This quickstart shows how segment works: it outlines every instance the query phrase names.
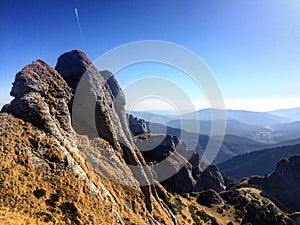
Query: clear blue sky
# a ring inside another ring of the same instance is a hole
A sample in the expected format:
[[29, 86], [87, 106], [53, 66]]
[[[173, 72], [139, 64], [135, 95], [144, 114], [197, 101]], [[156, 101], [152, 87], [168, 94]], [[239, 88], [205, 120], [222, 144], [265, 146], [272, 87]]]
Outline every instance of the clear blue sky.
[[[188, 48], [200, 56], [213, 72], [223, 94], [227, 108], [256, 110], [261, 111], [282, 108], [289, 108], [299, 106], [300, 92], [299, 86], [300, 80], [300, 0], [294, 0], [193, 0], [183, 1], [175, 0], [153, 1], [140, 0], [132, 1], [123, 0], [115, 1], [64, 1], [5, 1], [0, 1], [0, 62], [0, 105], [8, 101], [11, 87], [15, 74], [27, 64], [38, 58], [54, 66], [58, 56], [64, 52], [74, 49], [82, 49], [92, 61], [107, 51], [119, 45], [134, 41], [145, 40], [161, 40], [173, 42]], [[76, 7], [78, 11], [82, 30], [84, 46], [83, 47], [74, 11]], [[198, 101], [197, 94], [193, 94], [193, 89], [186, 86], [192, 96], [193, 100]], [[131, 78], [125, 81], [120, 79], [121, 84], [125, 86]], [[165, 74], [167, 78], [172, 74]]]

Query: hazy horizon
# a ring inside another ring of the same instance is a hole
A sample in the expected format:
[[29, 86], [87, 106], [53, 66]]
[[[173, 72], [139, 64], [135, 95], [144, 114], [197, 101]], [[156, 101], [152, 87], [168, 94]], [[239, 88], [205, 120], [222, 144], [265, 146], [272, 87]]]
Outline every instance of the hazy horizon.
[[[276, 107], [275, 108], [271, 108], [268, 110], [256, 110], [252, 108], [248, 107], [250, 108], [234, 108], [226, 107], [226, 103], [225, 106], [225, 110], [239, 110], [244, 111], [263, 112], [268, 112], [280, 110], [286, 110], [300, 108], [300, 105], [296, 105], [289, 107], [284, 107], [280, 108]], [[148, 104], [148, 109], [142, 108], [136, 108], [132, 110], [126, 108], [127, 111], [143, 111], [152, 113], [155, 112], [162, 112], [166, 115], [168, 113], [172, 114], [176, 114], [175, 111], [176, 110], [172, 110], [169, 108], [165, 108], [155, 109], [155, 107], [153, 107], [153, 104]], [[0, 102], [0, 111], [4, 105], [9, 103], [12, 99], [13, 101], [13, 97], [8, 97], [10, 98], [6, 101]], [[201, 108], [195, 108], [195, 111], [197, 111], [205, 109], [210, 109], [210, 107], [203, 107]], [[189, 112], [191, 111], [186, 111]], [[252, 106], [253, 108], [253, 105]]]

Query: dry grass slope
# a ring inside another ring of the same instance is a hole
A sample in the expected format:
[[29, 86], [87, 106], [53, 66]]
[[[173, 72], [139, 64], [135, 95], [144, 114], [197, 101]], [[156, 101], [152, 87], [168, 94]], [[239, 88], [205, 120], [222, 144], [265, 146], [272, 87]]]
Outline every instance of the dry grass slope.
[[[151, 221], [154, 218], [162, 224], [171, 224], [170, 219], [157, 202], [153, 198], [154, 206], [153, 216], [148, 214], [143, 201], [143, 196], [140, 190], [135, 188], [112, 182], [102, 177], [94, 171], [92, 166], [88, 163], [81, 162], [81, 166], [87, 173], [90, 179], [99, 187], [99, 180], [112, 195], [117, 204], [108, 199], [104, 199], [95, 194], [91, 194], [89, 185], [77, 175], [65, 171], [59, 168], [60, 163], [68, 164], [66, 158], [53, 139], [49, 136], [39, 135], [39, 131], [30, 124], [5, 113], [0, 113], [0, 162], [0, 224], [114, 224], [118, 224], [118, 220], [114, 212], [118, 213], [125, 224], [146, 224], [147, 220]], [[37, 167], [37, 162], [33, 163], [33, 154], [39, 154], [39, 148], [46, 148], [45, 154], [42, 157], [46, 160], [47, 164], [41, 164]]]

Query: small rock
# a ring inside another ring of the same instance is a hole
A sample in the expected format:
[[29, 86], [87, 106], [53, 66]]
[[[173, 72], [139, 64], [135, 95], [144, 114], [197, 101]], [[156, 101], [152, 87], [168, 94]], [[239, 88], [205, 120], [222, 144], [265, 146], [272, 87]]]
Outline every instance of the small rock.
[[201, 192], [198, 197], [197, 200], [198, 203], [205, 206], [211, 207], [212, 204], [220, 204], [224, 203], [222, 199], [219, 195], [215, 190], [209, 189], [209, 190]]

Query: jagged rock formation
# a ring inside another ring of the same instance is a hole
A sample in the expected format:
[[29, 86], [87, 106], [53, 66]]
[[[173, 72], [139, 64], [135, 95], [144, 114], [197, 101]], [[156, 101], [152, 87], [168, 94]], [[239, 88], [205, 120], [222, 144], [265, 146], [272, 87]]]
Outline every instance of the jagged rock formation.
[[[60, 56], [55, 69], [39, 59], [27, 66], [17, 74], [11, 93], [14, 98], [11, 103], [4, 106], [0, 114], [0, 224], [148, 224], [189, 224], [194, 223], [227, 224], [232, 220], [234, 225], [243, 220], [242, 216], [235, 220], [235, 216], [230, 214], [234, 209], [223, 190], [222, 177], [216, 167], [212, 166], [201, 172], [199, 154], [188, 151], [187, 145], [175, 136], [157, 136], [147, 133], [142, 125], [143, 135], [132, 138], [128, 125], [124, 107], [125, 97], [114, 76], [108, 71], [99, 72], [82, 51], [74, 50]], [[241, 212], [234, 212], [245, 217], [244, 221], [252, 223], [251, 217], [256, 211], [261, 214], [260, 220], [268, 212], [276, 216], [270, 220], [274, 224], [293, 224], [286, 215], [276, 208], [260, 211], [256, 208], [247, 210], [250, 202], [242, 200]], [[191, 193], [184, 196], [171, 194], [160, 184], [152, 185], [153, 179], [160, 179], [156, 162], [165, 161], [167, 168], [174, 176], [166, 180], [165, 187], [178, 192], [198, 191], [209, 187], [221, 193], [211, 190], [200, 193]], [[147, 144], [160, 140], [154, 155], [145, 155], [143, 145], [137, 147], [135, 143], [143, 139]], [[224, 220], [213, 207], [223, 207], [228, 214]], [[244, 198], [255, 202], [259, 197], [252, 197], [251, 192], [243, 191]], [[210, 207], [209, 211], [200, 204], [205, 204]], [[287, 182], [294, 184], [294, 180], [290, 177]], [[267, 224], [262, 219], [258, 224]], [[261, 203], [261, 209], [266, 204]]]
[[146, 122], [145, 120], [137, 118], [130, 114], [128, 114], [129, 127], [133, 135], [135, 136], [147, 133], [149, 133]]
[[[200, 172], [193, 176], [193, 172], [198, 169], [193, 168], [188, 162], [174, 175], [168, 179], [161, 182], [164, 187], [168, 190], [177, 193], [199, 192], [203, 190], [212, 189], [219, 192], [225, 189], [224, 182], [222, 176], [215, 166], [210, 166], [202, 172]], [[171, 160], [170, 167], [174, 167], [174, 160]], [[179, 158], [181, 157], [176, 157]]]
[[[127, 164], [134, 166], [135, 171], [133, 171], [135, 178], [143, 185], [142, 190], [145, 194], [147, 207], [150, 212], [152, 210], [151, 199], [151, 192], [150, 183], [148, 179], [152, 179], [150, 171], [146, 171], [141, 167], [146, 165], [138, 150], [133, 143], [127, 123], [125, 111], [125, 98], [124, 94], [113, 75], [109, 71], [98, 72], [96, 68], [83, 52], [77, 51], [71, 51], [60, 56], [55, 68], [70, 84], [74, 92], [76, 91], [76, 95], [72, 103], [72, 114], [73, 124], [78, 132], [87, 134], [91, 137], [98, 136], [108, 141], [113, 148], [121, 152]], [[74, 80], [71, 78], [80, 76]], [[85, 130], [79, 130], [83, 128]]]
[[[135, 138], [135, 143], [140, 150], [147, 163], [153, 163], [154, 170], [156, 173], [158, 180], [164, 180], [160, 183], [168, 190], [177, 193], [197, 192], [203, 190], [212, 189], [219, 192], [225, 189], [223, 177], [216, 166], [211, 165], [202, 172], [201, 165], [201, 160], [199, 154], [193, 151], [189, 151], [186, 143], [181, 141], [177, 136], [153, 134], [146, 132], [143, 128], [146, 124], [144, 120], [139, 119], [129, 116], [129, 126], [133, 134], [138, 134]], [[162, 179], [160, 172], [165, 170], [155, 164], [162, 162], [166, 163], [165, 167], [172, 168], [177, 168], [173, 173], [171, 177], [167, 177], [167, 179]]]
[[[59, 57], [56, 70], [39, 59], [27, 66], [17, 74], [11, 93], [15, 98], [10, 104], [4, 106], [2, 111], [14, 115], [1, 114], [1, 137], [9, 138], [12, 144], [7, 143], [2, 139], [4, 146], [2, 150], [2, 161], [11, 156], [11, 163], [17, 167], [18, 163], [25, 167], [19, 170], [8, 170], [8, 175], [18, 172], [27, 174], [32, 171], [40, 176], [34, 180], [28, 178], [28, 182], [41, 182], [46, 187], [41, 189], [33, 185], [26, 192], [25, 196], [34, 196], [38, 199], [43, 199], [43, 206], [52, 206], [41, 213], [36, 210], [30, 211], [34, 218], [40, 218], [46, 220], [63, 220], [67, 223], [88, 224], [89, 209], [93, 213], [92, 206], [85, 206], [84, 201], [91, 198], [100, 198], [94, 202], [105, 201], [112, 206], [111, 213], [106, 212], [108, 216], [107, 223], [111, 219], [112, 223], [125, 224], [124, 220], [155, 224], [160, 220], [166, 223], [173, 223], [172, 215], [157, 199], [154, 187], [150, 187], [149, 177], [151, 179], [150, 169], [145, 168], [146, 163], [132, 141], [128, 127], [124, 108], [125, 100], [123, 93], [113, 77], [111, 75], [107, 80], [108, 72], [99, 73], [84, 53], [76, 50], [66, 53]], [[67, 202], [63, 201], [67, 194], [61, 189], [63, 193], [56, 194], [61, 188], [52, 186], [60, 176], [67, 178], [69, 187], [82, 183], [78, 188], [85, 188], [84, 194], [79, 202], [74, 192], [74, 198]], [[81, 110], [72, 107], [79, 99], [73, 97], [81, 84], [90, 85], [87, 93], [79, 101], [84, 110], [94, 108], [95, 116], [91, 119]], [[131, 186], [132, 192], [143, 197], [143, 201], [138, 203], [135, 199], [126, 194], [127, 190], [116, 184], [112, 184], [107, 178]], [[4, 175], [1, 179], [1, 191], [10, 193], [12, 177]], [[124, 190], [124, 201], [131, 199], [130, 208], [122, 209], [128, 203], [115, 201], [118, 195], [114, 188]], [[7, 207], [19, 208], [12, 195], [6, 194], [6, 198], [2, 199]], [[138, 219], [133, 217], [135, 210], [140, 207], [147, 209], [142, 217]], [[73, 108], [72, 122], [79, 117], [78, 130], [72, 130], [70, 111]], [[8, 130], [21, 130], [21, 139], [17, 140], [18, 135]], [[94, 138], [92, 123], [96, 123], [96, 134], [101, 138]], [[105, 215], [102, 220], [92, 219], [97, 224], [105, 224]], [[54, 209], [60, 212], [61, 216], [51, 213]], [[135, 170], [130, 170], [127, 164], [134, 165]], [[91, 140], [77, 133], [90, 135]], [[14, 188], [20, 190], [27, 182]], [[143, 182], [144, 186], [139, 187], [139, 182]], [[31, 123], [25, 125], [21, 120]], [[83, 83], [79, 82], [84, 74]], [[31, 128], [30, 132], [22, 131]], [[96, 102], [90, 106], [91, 100]], [[2, 164], [4, 170], [6, 164]]]
[[277, 164], [275, 171], [267, 177], [252, 177], [247, 183], [256, 185], [260, 186], [263, 190], [263, 195], [267, 196], [273, 200], [283, 209], [291, 212], [300, 211], [300, 156], [293, 156], [288, 159], [283, 159], [279, 162]]
[[69, 133], [72, 132], [70, 117], [67, 106], [72, 97], [72, 90], [58, 72], [41, 60], [38, 60], [27, 66], [17, 74], [10, 95], [16, 98], [11, 103], [4, 106], [1, 112], [6, 112], [10, 113], [16, 117], [23, 119], [25, 121], [31, 122], [33, 125], [45, 130], [50, 133], [56, 136], [60, 136], [60, 128]]

